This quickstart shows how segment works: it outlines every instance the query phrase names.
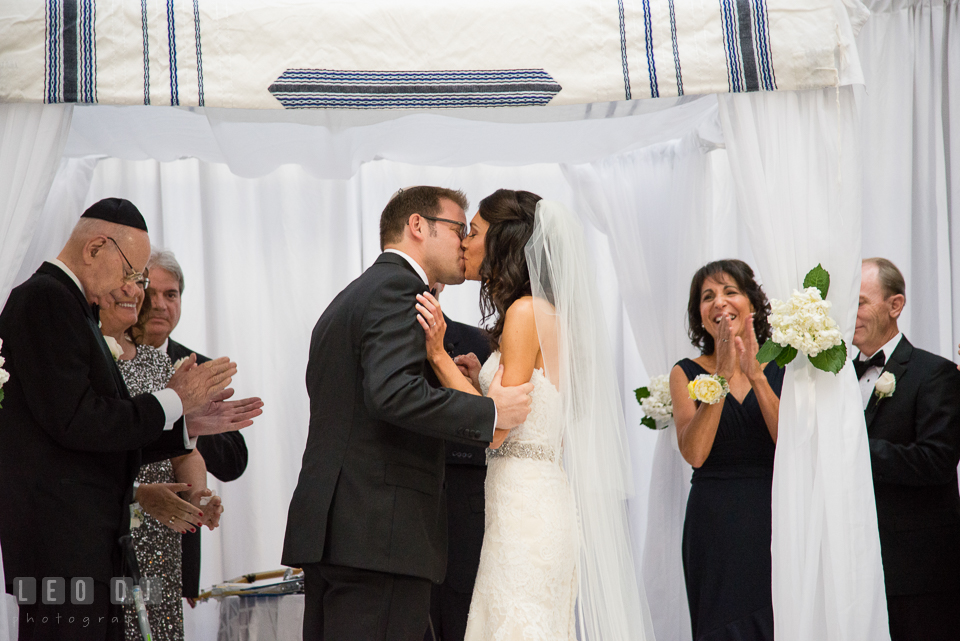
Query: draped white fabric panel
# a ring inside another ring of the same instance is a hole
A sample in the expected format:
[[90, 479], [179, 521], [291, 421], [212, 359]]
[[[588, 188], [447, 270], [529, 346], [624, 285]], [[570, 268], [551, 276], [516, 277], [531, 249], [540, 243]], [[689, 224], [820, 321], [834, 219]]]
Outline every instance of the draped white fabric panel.
[[[869, 451], [859, 388], [850, 364], [837, 375], [815, 370], [801, 354], [787, 369], [782, 391], [773, 485], [773, 598], [776, 638], [780, 641], [875, 641], [889, 638]], [[801, 284], [806, 273], [819, 263], [831, 273], [831, 284], [827, 299], [833, 303], [832, 314], [850, 346], [857, 309], [860, 276], [859, 231], [861, 223], [859, 123], [853, 88], [720, 98], [720, 112], [737, 193], [767, 296], [786, 300]]]
[[34, 236], [38, 219], [37, 214], [42, 206], [56, 174], [71, 123], [72, 107], [59, 105], [0, 104], [0, 213], [0, 300], [4, 301], [15, 283], [16, 276], [28, 245]]
[[[960, 340], [960, 297], [953, 297], [960, 271], [960, 183], [955, 175], [960, 167], [960, 32], [960, 2], [924, 0], [878, 0], [871, 3], [872, 16], [857, 38], [866, 84], [862, 113], [864, 202], [863, 257], [880, 256], [891, 259], [905, 275], [908, 301], [899, 326], [915, 345], [951, 359]], [[951, 113], [954, 126], [949, 128]]]
[[134, 160], [153, 158], [165, 162], [188, 156], [228, 165], [234, 174], [246, 177], [263, 176], [283, 164], [298, 164], [320, 178], [350, 178], [364, 161], [383, 159], [420, 165], [462, 166], [480, 163], [502, 165], [569, 162], [578, 164], [685, 134], [715, 99], [707, 97], [593, 105], [583, 108], [551, 107], [521, 111], [540, 119], [522, 124], [463, 119], [446, 115], [418, 114], [382, 121], [370, 114], [340, 115], [326, 113], [216, 109], [194, 110], [164, 107], [77, 107], [65, 154], [72, 157], [103, 155]]

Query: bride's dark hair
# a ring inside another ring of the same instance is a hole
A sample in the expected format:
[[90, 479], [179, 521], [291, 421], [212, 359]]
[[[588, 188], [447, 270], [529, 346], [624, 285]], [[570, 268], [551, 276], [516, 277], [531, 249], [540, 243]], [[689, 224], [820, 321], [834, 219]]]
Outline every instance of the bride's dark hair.
[[502, 334], [506, 311], [515, 300], [532, 293], [530, 279], [524, 252], [525, 245], [532, 235], [534, 227], [534, 215], [537, 203], [542, 197], [530, 192], [500, 189], [480, 201], [478, 214], [488, 223], [484, 244], [485, 256], [479, 270], [481, 285], [480, 303], [484, 322], [495, 316], [495, 323], [489, 330], [490, 338], [494, 345], [498, 345]]

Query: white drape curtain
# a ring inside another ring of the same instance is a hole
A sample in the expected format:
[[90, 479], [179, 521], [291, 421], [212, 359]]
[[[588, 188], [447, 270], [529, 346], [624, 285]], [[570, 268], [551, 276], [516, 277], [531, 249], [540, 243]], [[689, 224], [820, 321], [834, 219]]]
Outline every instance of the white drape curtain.
[[960, 335], [960, 298], [952, 295], [960, 278], [960, 181], [956, 176], [960, 163], [960, 2], [956, 0], [868, 0], [872, 15], [857, 39], [867, 91], [862, 108], [864, 209], [863, 256], [881, 256], [891, 259], [904, 273], [907, 289], [907, 304], [899, 326], [915, 345], [948, 358], [955, 356]]
[[[606, 236], [631, 328], [647, 373], [651, 376], [666, 374], [681, 357], [698, 355], [686, 334], [686, 309], [690, 278], [701, 265], [716, 258], [743, 255], [744, 251], [724, 150], [717, 148], [715, 125], [717, 112], [706, 112], [700, 127], [681, 138], [586, 165], [566, 166], [564, 170], [578, 198], [579, 208]], [[690, 621], [683, 575], [680, 544], [691, 470], [677, 449], [675, 429], [672, 423], [658, 434], [636, 430], [630, 436], [647, 444], [656, 436], [651, 469], [635, 469], [635, 474], [650, 478], [649, 508], [640, 514], [640, 501], [631, 503], [632, 527], [644, 531], [643, 548], [634, 550], [647, 594], [658, 640], [690, 640]]]
[[[773, 602], [777, 641], [874, 641], [889, 638], [869, 451], [859, 388], [851, 365], [835, 375], [815, 370], [801, 354], [787, 369], [782, 392], [773, 488]], [[819, 263], [832, 274], [828, 301], [849, 347], [852, 338], [859, 291], [860, 261], [859, 242], [861, 221], [859, 124], [854, 88], [846, 87], [835, 90], [720, 96], [720, 115], [738, 196], [758, 268], [768, 296], [784, 299], [800, 286], [807, 271]]]
[[58, 169], [71, 125], [72, 107], [63, 105], [16, 104], [0, 104], [0, 212], [4, 212], [0, 219], [0, 300], [5, 300], [14, 283], [28, 246], [34, 236], [40, 212]]

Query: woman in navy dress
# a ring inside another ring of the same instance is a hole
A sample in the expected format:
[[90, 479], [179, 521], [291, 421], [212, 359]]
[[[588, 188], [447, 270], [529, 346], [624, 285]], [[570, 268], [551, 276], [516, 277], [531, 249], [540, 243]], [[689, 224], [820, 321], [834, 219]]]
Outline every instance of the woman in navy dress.
[[[671, 372], [670, 382], [680, 453], [694, 468], [685, 518], [682, 549], [686, 585], [694, 641], [748, 641], [773, 639], [773, 617], [771, 588], [771, 497], [773, 468], [783, 370], [771, 362], [764, 367], [755, 359], [760, 345], [770, 337], [769, 304], [750, 267], [740, 260], [725, 260], [708, 263], [694, 274], [688, 306], [689, 336], [702, 356], [680, 361]], [[687, 384], [701, 374], [724, 376], [730, 392], [712, 405], [690, 399]]]

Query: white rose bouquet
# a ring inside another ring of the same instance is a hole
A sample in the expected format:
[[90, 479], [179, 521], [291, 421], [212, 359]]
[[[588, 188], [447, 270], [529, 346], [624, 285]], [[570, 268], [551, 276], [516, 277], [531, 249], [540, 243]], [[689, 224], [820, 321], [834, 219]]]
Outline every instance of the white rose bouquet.
[[635, 390], [637, 400], [640, 404], [645, 416], [641, 421], [641, 424], [655, 430], [664, 428], [673, 415], [672, 399], [670, 394], [669, 377], [665, 375], [660, 375], [652, 378], [648, 387], [641, 387]]
[[[4, 393], [2, 389], [3, 385], [9, 380], [10, 376], [8, 372], [1, 367], [5, 364], [5, 360], [1, 354], [0, 357], [0, 404], [4, 397]], [[2, 350], [3, 341], [0, 338], [0, 350]], [[0, 405], [1, 409], [3, 405]]]
[[836, 323], [828, 314], [832, 304], [825, 299], [829, 286], [829, 273], [818, 264], [804, 279], [802, 292], [796, 290], [788, 301], [771, 299], [771, 312], [769, 319], [772, 331], [771, 339], [765, 342], [757, 354], [758, 361], [764, 364], [774, 359], [779, 367], [783, 367], [794, 359], [802, 351], [815, 368], [836, 374], [845, 365], [847, 352], [845, 343]]
[[716, 404], [726, 396], [729, 392], [729, 387], [725, 377], [718, 375], [714, 375], [700, 374], [693, 380], [689, 382], [687, 387], [689, 396], [693, 400], [708, 404]]

